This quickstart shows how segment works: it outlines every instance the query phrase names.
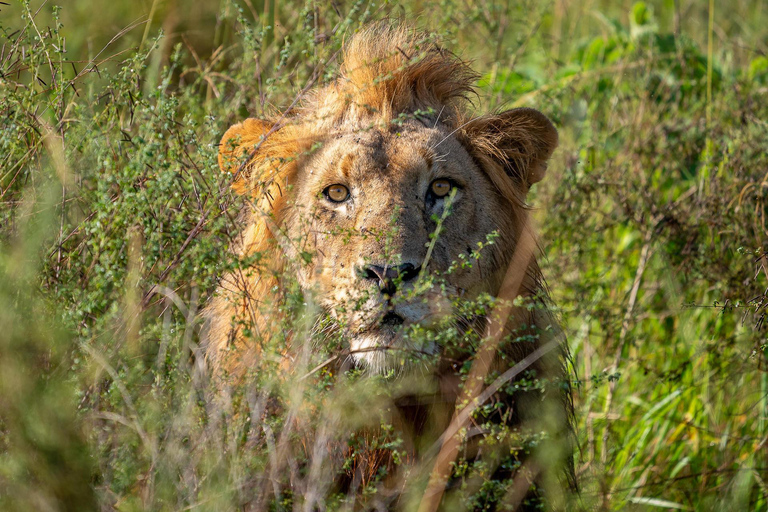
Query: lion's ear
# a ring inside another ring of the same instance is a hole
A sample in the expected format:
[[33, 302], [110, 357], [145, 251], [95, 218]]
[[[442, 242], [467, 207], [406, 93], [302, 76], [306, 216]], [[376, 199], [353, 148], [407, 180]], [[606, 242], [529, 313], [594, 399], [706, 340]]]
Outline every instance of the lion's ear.
[[[263, 141], [274, 125], [270, 122], [253, 118], [249, 118], [242, 122], [235, 124], [226, 131], [221, 140], [218, 158], [220, 169], [225, 172], [236, 173], [245, 160], [257, 149], [259, 144]], [[241, 193], [244, 189], [242, 184], [246, 176], [237, 176], [234, 186]]]
[[489, 157], [501, 165], [508, 176], [520, 182], [527, 188], [544, 178], [548, 160], [558, 144], [557, 130], [546, 116], [539, 111], [529, 108], [516, 108], [498, 114], [479, 117], [467, 124], [464, 131], [470, 138], [473, 149], [481, 153], [481, 161]]

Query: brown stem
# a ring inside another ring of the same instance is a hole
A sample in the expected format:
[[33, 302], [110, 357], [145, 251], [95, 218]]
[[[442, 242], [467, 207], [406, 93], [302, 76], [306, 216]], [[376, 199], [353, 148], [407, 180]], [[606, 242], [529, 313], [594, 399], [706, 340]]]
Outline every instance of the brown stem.
[[[451, 472], [451, 465], [455, 460], [459, 450], [461, 439], [461, 434], [482, 394], [483, 383], [490, 370], [495, 355], [504, 333], [508, 321], [515, 307], [513, 303], [521, 288], [522, 283], [532, 259], [536, 245], [530, 225], [527, 218], [515, 251], [498, 294], [496, 305], [489, 318], [489, 323], [481, 347], [477, 353], [464, 387], [462, 395], [456, 404], [453, 420], [443, 436], [444, 442], [437, 456], [428, 485], [419, 507], [419, 512], [433, 512], [437, 510], [441, 502], [444, 491]], [[520, 367], [517, 372], [530, 365], [543, 354], [534, 353], [512, 368], [510, 372]]]

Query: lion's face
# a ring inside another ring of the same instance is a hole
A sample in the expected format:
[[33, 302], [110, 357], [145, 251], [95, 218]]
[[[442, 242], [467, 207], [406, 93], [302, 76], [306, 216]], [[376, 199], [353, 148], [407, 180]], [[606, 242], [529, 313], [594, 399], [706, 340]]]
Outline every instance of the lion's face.
[[[482, 292], [497, 293], [513, 259], [516, 243], [526, 224], [525, 197], [530, 186], [544, 177], [547, 162], [557, 144], [557, 131], [542, 113], [525, 107], [479, 116], [468, 113], [466, 97], [473, 92], [477, 77], [464, 62], [425, 39], [413, 38], [406, 29], [374, 28], [354, 36], [344, 50], [344, 61], [337, 79], [309, 94], [302, 107], [275, 120], [248, 119], [231, 127], [222, 138], [219, 163], [234, 178], [233, 188], [252, 197], [255, 206], [238, 249], [244, 254], [260, 252], [275, 272], [226, 276], [219, 300], [210, 308], [211, 358], [217, 361], [234, 340], [236, 346], [249, 347], [244, 331], [268, 338], [273, 326], [264, 307], [281, 284], [271, 275], [286, 275], [295, 269], [301, 286], [338, 322], [356, 359], [377, 370], [403, 358], [402, 349], [435, 351], [435, 347], [411, 347], [403, 334], [410, 325], [429, 326], [450, 317], [456, 297], [474, 298]], [[536, 275], [535, 261], [521, 263], [520, 276]], [[246, 358], [225, 357], [241, 367], [247, 366]]]
[[[314, 292], [323, 307], [342, 324], [355, 358], [376, 370], [388, 366], [388, 362], [402, 357], [402, 350], [408, 348], [402, 334], [409, 324], [431, 325], [451, 313], [451, 296], [474, 296], [480, 292], [494, 293], [493, 284], [498, 282], [499, 260], [514, 244], [515, 234], [513, 213], [485, 174], [450, 130], [434, 123], [413, 120], [381, 130], [339, 132], [323, 140], [321, 148], [298, 164], [292, 200], [285, 209], [284, 229], [305, 254], [311, 254], [311, 263], [302, 266], [299, 279], [303, 287]], [[438, 275], [440, 284], [425, 284], [424, 275]], [[490, 234], [499, 235], [494, 244], [485, 245]], [[485, 246], [476, 258], [479, 246]], [[429, 351], [434, 347], [418, 347]]]

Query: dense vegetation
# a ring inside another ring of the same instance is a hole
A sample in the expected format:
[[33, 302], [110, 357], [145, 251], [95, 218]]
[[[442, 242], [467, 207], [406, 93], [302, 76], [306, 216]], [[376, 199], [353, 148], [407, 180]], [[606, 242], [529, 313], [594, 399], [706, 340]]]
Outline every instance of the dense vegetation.
[[[436, 31], [443, 43], [483, 72], [476, 101], [478, 110], [527, 105], [543, 110], [560, 130], [561, 146], [532, 199], [541, 236], [543, 269], [568, 337], [572, 356], [578, 447], [575, 456], [581, 491], [570, 506], [588, 509], [768, 510], [768, 379], [766, 354], [768, 155], [768, 11], [761, 0], [724, 3], [687, 1], [625, 2], [333, 2], [285, 3], [225, 0], [215, 3], [169, 0], [165, 2], [66, 2], [62, 8], [36, 1], [0, 5], [0, 439], [0, 508], [6, 510], [283, 509], [303, 507], [306, 494], [285, 495], [276, 486], [267, 503], [258, 491], [281, 477], [276, 473], [311, 470], [274, 461], [282, 423], [218, 417], [200, 351], [200, 311], [214, 291], [217, 276], [240, 263], [229, 252], [242, 203], [217, 165], [218, 139], [232, 122], [288, 109], [302, 89], [335, 76], [337, 53], [346, 37], [371, 19], [403, 16]], [[300, 387], [278, 372], [258, 377], [286, 402], [306, 405], [296, 414], [313, 415], [319, 403], [365, 414], [366, 399], [378, 392], [352, 370], [346, 394], [333, 393], [324, 372], [316, 372]], [[311, 312], [295, 289], [285, 291], [293, 331], [312, 330]], [[484, 485], [469, 502], [501, 490]], [[329, 497], [328, 508], [344, 507], [344, 495]], [[320, 417], [314, 423], [332, 431], [331, 418]]]

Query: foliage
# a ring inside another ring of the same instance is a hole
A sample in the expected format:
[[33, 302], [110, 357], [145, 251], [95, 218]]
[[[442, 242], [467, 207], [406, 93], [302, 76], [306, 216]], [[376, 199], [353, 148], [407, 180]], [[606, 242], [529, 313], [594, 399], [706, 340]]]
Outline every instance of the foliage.
[[[290, 430], [286, 414], [259, 415], [277, 404], [299, 416], [319, 440], [337, 441], [379, 414], [399, 381], [391, 376], [370, 378], [353, 369], [336, 375], [320, 365], [341, 341], [330, 336], [322, 348], [305, 344], [307, 376], [299, 385], [280, 370], [280, 346], [272, 347], [255, 378], [268, 393], [236, 395], [231, 417], [218, 417], [200, 346], [200, 312], [224, 271], [251, 263], [231, 257], [243, 201], [229, 190], [231, 177], [219, 172], [216, 157], [220, 135], [236, 120], [289, 110], [300, 90], [333, 77], [338, 49], [349, 34], [369, 19], [405, 15], [437, 30], [447, 45], [483, 71], [477, 108], [531, 104], [546, 113], [560, 130], [561, 147], [533, 198], [546, 257], [542, 265], [566, 328], [573, 358], [580, 495], [572, 505], [590, 509], [768, 510], [768, 376], [766, 366], [766, 145], [768, 138], [768, 35], [760, 1], [718, 7], [710, 23], [706, 4], [678, 2], [637, 3], [619, 10], [615, 3], [584, 2], [577, 5], [497, 2], [323, 3], [223, 2], [203, 8], [180, 1], [152, 2], [150, 24], [129, 30], [78, 29], [82, 1], [59, 7], [22, 2], [3, 7], [0, 58], [0, 263], [0, 509], [177, 509], [290, 508], [325, 490], [311, 459], [275, 462], [282, 435], [296, 446], [305, 443], [300, 430]], [[497, 481], [479, 482], [483, 470], [458, 463], [453, 473], [464, 477], [464, 504], [481, 509], [485, 498], [505, 493]], [[286, 291], [286, 328], [310, 338], [317, 310], [295, 287]], [[144, 7], [115, 2], [101, 26], [146, 14]], [[373, 442], [403, 458], [408, 457], [393, 429], [385, 428]], [[447, 330], [412, 334], [449, 346], [458, 334]], [[308, 487], [291, 495], [278, 481], [293, 471]], [[320, 506], [342, 509], [349, 498], [337, 493]], [[274, 488], [272, 504], [261, 502], [264, 487]], [[349, 422], [332, 415], [334, 409], [348, 411]], [[485, 308], [483, 300], [460, 308]], [[375, 500], [376, 484], [364, 489]]]

